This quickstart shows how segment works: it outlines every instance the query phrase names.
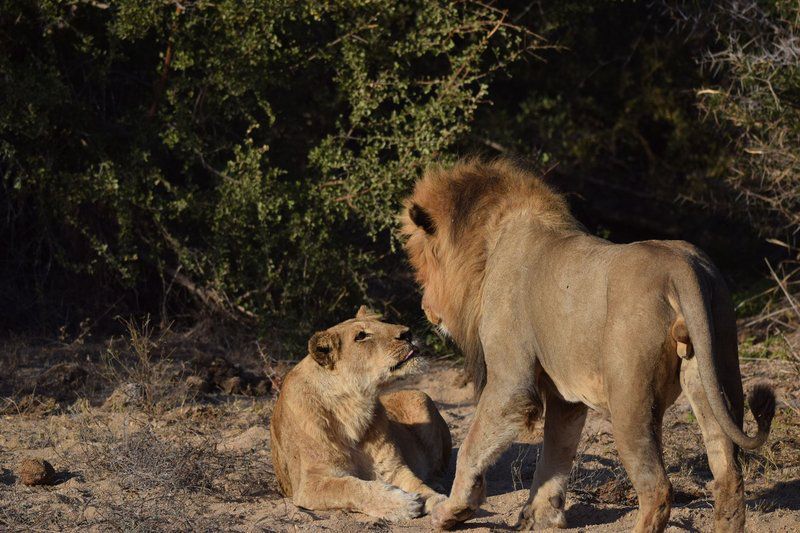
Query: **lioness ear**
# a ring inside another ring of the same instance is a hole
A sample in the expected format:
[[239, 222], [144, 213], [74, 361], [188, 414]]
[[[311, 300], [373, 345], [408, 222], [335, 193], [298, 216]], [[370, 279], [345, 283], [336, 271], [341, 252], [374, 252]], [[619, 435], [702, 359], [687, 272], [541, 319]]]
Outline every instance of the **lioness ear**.
[[317, 363], [332, 370], [334, 366], [335, 359], [339, 349], [340, 340], [338, 335], [329, 331], [321, 331], [314, 334], [309, 341], [308, 346], [308, 352]]
[[356, 319], [380, 319], [382, 315], [370, 309], [365, 305], [361, 305], [358, 310], [356, 314]]
[[434, 235], [436, 228], [430, 214], [417, 204], [413, 202], [409, 210], [409, 216], [413, 223], [424, 230], [427, 234]]

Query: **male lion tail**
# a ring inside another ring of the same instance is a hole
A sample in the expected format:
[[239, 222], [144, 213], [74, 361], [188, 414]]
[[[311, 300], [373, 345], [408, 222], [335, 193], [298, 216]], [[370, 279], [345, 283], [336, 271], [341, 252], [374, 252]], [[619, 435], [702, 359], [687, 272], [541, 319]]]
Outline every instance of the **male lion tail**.
[[775, 394], [771, 387], [761, 384], [754, 387], [748, 396], [748, 403], [756, 421], [758, 428], [755, 436], [748, 436], [734, 420], [727, 405], [717, 374], [716, 348], [718, 343], [715, 337], [712, 324], [711, 289], [705, 274], [696, 272], [692, 269], [688, 269], [673, 279], [679, 306], [685, 318], [686, 324], [697, 361], [700, 379], [715, 418], [728, 437], [740, 447], [750, 450], [757, 448], [764, 444], [768, 436], [776, 405]]

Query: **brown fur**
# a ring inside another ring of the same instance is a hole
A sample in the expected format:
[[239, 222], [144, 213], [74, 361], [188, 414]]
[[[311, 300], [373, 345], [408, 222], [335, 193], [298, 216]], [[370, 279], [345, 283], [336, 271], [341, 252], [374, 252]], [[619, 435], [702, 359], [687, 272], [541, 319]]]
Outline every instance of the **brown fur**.
[[448, 528], [477, 510], [483, 473], [524, 426], [539, 396], [544, 399], [545, 425], [544, 446], [529, 499], [520, 517], [520, 526], [565, 526], [564, 507], [566, 484], [588, 405], [610, 416], [616, 443], [641, 502], [636, 531], [662, 531], [669, 515], [670, 486], [661, 459], [661, 417], [683, 388], [701, 425], [717, 485], [715, 510], [717, 530], [742, 530], [744, 522], [744, 503], [736, 445], [754, 449], [765, 441], [774, 410], [774, 395], [769, 387], [756, 389], [751, 406], [760, 427], [754, 438], [742, 433], [743, 397], [738, 364], [735, 323], [730, 297], [718, 271], [704, 254], [686, 242], [657, 240], [618, 246], [588, 234], [571, 215], [564, 199], [539, 179], [511, 162], [470, 160], [448, 169], [434, 168], [417, 183], [401, 217], [406, 250], [423, 292], [423, 308], [429, 320], [451, 335], [461, 347], [480, 399], [472, 426], [459, 454], [456, 476], [449, 499], [433, 511], [434, 525]]
[[[510, 162], [502, 159], [489, 164], [474, 159], [464, 161], [449, 169], [441, 167], [431, 169], [416, 186], [413, 195], [405, 203], [406, 208], [401, 216], [401, 232], [406, 238], [405, 247], [419, 284], [425, 289], [425, 311], [433, 322], [447, 317], [448, 332], [463, 350], [467, 374], [479, 395], [485, 383], [485, 366], [477, 329], [481, 319], [481, 291], [487, 255], [502, 214], [515, 209], [527, 209], [545, 226], [562, 229], [576, 229], [581, 226], [571, 215], [565, 200], [539, 179], [531, 179], [530, 175]], [[431, 241], [409, 217], [409, 208], [419, 206], [440, 230], [436, 241]]]
[[356, 318], [315, 334], [309, 342], [309, 355], [290, 371], [284, 382], [271, 419], [271, 444], [274, 467], [282, 492], [298, 506], [310, 509], [342, 509], [355, 511], [390, 520], [411, 518], [429, 510], [433, 504], [444, 498], [424, 482], [442, 473], [448, 462], [451, 446], [449, 430], [430, 398], [422, 392], [406, 390], [380, 394], [386, 385], [403, 376], [421, 370], [425, 364], [419, 357], [405, 358], [417, 350], [410, 341], [408, 328], [381, 322], [362, 308]]

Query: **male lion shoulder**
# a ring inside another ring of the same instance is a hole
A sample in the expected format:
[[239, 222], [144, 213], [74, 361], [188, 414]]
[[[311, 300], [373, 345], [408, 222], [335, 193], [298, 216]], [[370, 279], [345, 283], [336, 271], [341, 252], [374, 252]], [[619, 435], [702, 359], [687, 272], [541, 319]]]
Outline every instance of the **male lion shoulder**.
[[356, 511], [384, 519], [397, 520], [417, 517], [444, 498], [425, 483], [443, 472], [448, 463], [451, 446], [449, 429], [430, 398], [420, 391], [403, 390], [381, 394], [387, 385], [401, 377], [420, 370], [424, 365], [406, 327], [381, 322], [362, 308], [356, 317], [314, 335], [309, 342], [309, 353], [286, 377], [274, 410], [270, 426], [272, 456], [281, 491], [298, 506], [310, 509], [340, 509]]

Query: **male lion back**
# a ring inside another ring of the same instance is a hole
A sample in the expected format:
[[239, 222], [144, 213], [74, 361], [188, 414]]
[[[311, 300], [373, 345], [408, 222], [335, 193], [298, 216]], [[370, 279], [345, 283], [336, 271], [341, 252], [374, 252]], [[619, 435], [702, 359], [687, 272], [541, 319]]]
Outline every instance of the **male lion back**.
[[443, 473], [449, 464], [452, 442], [449, 428], [430, 397], [422, 391], [402, 390], [381, 395], [380, 400], [386, 410], [389, 420], [394, 423], [395, 434], [406, 461], [410, 468], [422, 479], [430, 479]]

